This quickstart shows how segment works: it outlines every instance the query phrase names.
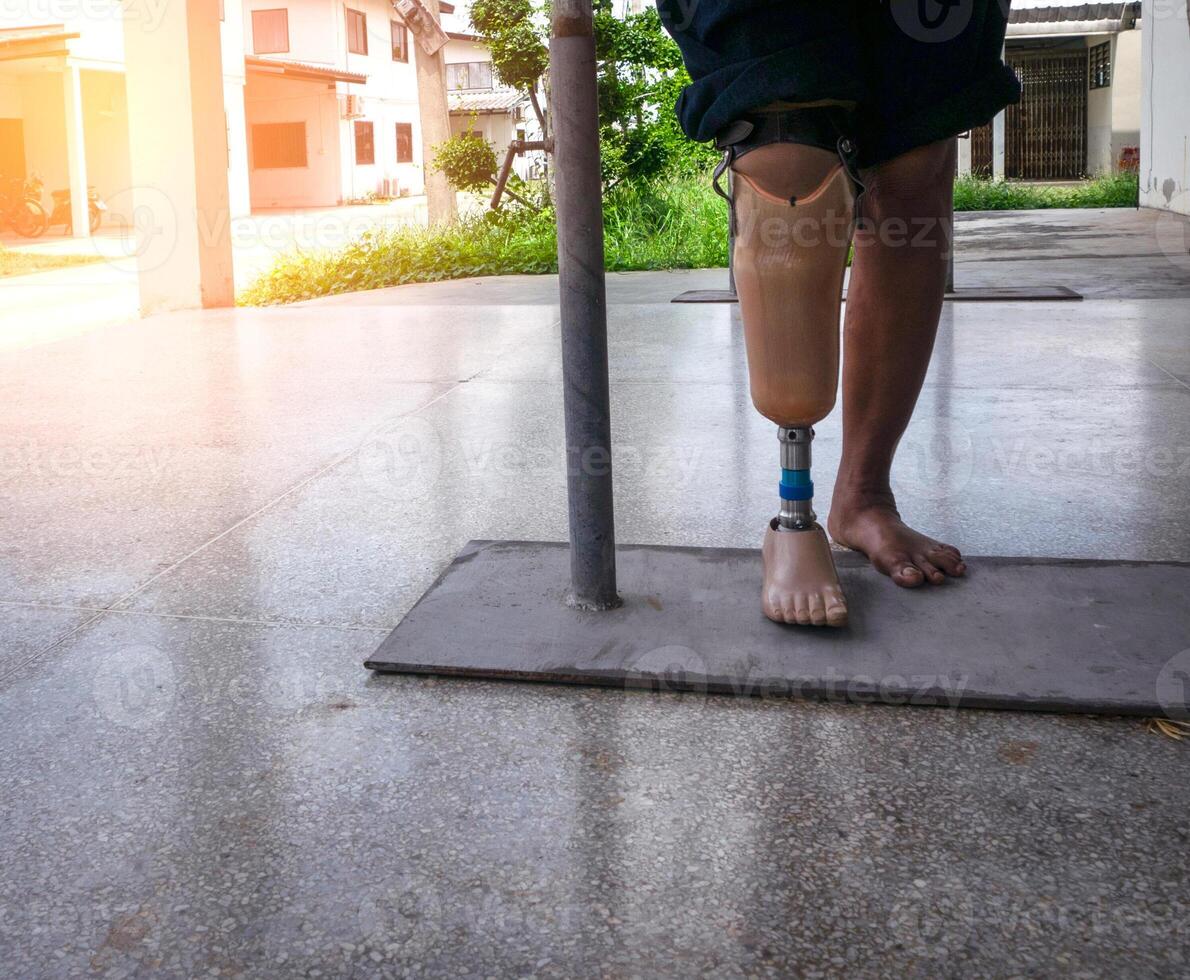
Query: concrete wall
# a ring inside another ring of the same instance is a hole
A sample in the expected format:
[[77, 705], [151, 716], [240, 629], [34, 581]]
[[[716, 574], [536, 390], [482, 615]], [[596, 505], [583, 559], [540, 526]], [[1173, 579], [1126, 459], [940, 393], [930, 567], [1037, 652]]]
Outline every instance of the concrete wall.
[[[29, 174], [38, 174], [48, 190], [69, 186], [66, 138], [63, 76], [57, 72], [43, 72], [18, 76], [24, 132], [26, 167]], [[49, 205], [48, 195], [42, 204]]]
[[1085, 38], [1088, 48], [1109, 40], [1111, 44], [1111, 85], [1089, 90], [1087, 114], [1087, 174], [1092, 176], [1116, 172], [1124, 147], [1139, 145], [1139, 125], [1141, 102], [1141, 30], [1132, 30], [1113, 35], [1090, 35]]
[[[119, 193], [130, 187], [132, 181], [129, 156], [128, 121], [124, 74], [110, 71], [84, 71], [81, 78], [84, 112], [84, 136], [88, 182], [107, 201], [129, 198]], [[130, 221], [132, 216], [114, 209], [109, 219]], [[55, 189], [65, 184], [57, 184], [47, 189]]]
[[224, 102], [227, 125], [228, 155], [229, 208], [232, 218], [250, 214], [250, 191], [244, 90], [246, 81], [244, 57], [245, 53], [244, 20], [241, 0], [223, 0], [224, 16], [220, 33], [224, 86]]
[[[1114, 82], [1113, 76], [1113, 85], [1089, 90], [1087, 94], [1087, 150], [1086, 173], [1091, 176], [1113, 172], [1112, 143], [1113, 121], [1112, 117]], [[1114, 39], [1109, 35], [1094, 35], [1084, 38], [1089, 48], [1109, 40], [1113, 45], [1113, 70], [1114, 66]]]
[[1140, 191], [1142, 205], [1190, 214], [1190, 97], [1190, 17], [1185, 4], [1170, 4], [1155, 0], [1144, 0], [1142, 35], [1142, 78]]
[[334, 83], [290, 79], [278, 76], [250, 73], [244, 91], [245, 120], [248, 134], [248, 154], [251, 161], [251, 128], [253, 124], [267, 122], [304, 122], [306, 127], [307, 166], [303, 168], [249, 169], [251, 208], [333, 206], [340, 201], [340, 135], [339, 104]]
[[1140, 133], [1142, 70], [1142, 28], [1117, 34], [1113, 50], [1112, 115], [1112, 154], [1113, 166], [1117, 167], [1124, 148], [1128, 146], [1140, 146]]
[[457, 39], [450, 39], [443, 51], [444, 63], [451, 64], [477, 62], [491, 62], [491, 55], [489, 49], [481, 43]]
[[22, 118], [20, 87], [17, 75], [0, 75], [0, 118]]

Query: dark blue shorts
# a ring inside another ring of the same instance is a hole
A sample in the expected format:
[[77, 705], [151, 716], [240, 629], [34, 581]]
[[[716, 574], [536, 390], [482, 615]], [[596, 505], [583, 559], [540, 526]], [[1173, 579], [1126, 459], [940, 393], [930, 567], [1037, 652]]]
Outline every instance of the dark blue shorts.
[[696, 141], [709, 141], [740, 115], [774, 101], [801, 103], [831, 99], [854, 104], [853, 122], [860, 166], [869, 166], [981, 125], [1020, 96], [1020, 84], [1001, 56], [1010, 0], [657, 0], [662, 22], [678, 43], [693, 82], [681, 94], [676, 109], [684, 132]]

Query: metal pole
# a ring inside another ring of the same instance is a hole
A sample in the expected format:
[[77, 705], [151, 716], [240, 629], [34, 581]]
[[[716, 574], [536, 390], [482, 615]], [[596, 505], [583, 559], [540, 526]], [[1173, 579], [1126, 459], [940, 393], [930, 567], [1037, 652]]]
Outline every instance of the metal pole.
[[[949, 232], [946, 243], [947, 251], [947, 268], [945, 286], [945, 292], [952, 295], [955, 291], [954, 276], [954, 243], [956, 227], [953, 204], [953, 190], [950, 205], [950, 215]], [[956, 140], [956, 167], [959, 173], [963, 172], [959, 163], [960, 157], [959, 149], [963, 146], [963, 139], [960, 135]], [[970, 133], [967, 137], [968, 155], [968, 173], [970, 160], [969, 148], [970, 144]]]
[[955, 292], [954, 269], [954, 237], [956, 228], [952, 212], [951, 227], [947, 242], [947, 270], [945, 288], [946, 294], [952, 294]]
[[606, 313], [595, 47], [591, 0], [554, 0], [550, 49], [551, 90], [553, 109], [560, 304], [571, 556], [571, 604], [588, 609], [608, 609], [620, 604], [616, 584]]
[[[734, 268], [735, 225], [732, 212], [734, 207], [734, 203], [728, 203], [729, 214], [728, 219], [729, 226], [728, 231], [728, 289], [732, 296], [736, 295], [736, 286]], [[727, 168], [727, 177], [728, 196], [734, 202], [734, 192], [731, 169]]]

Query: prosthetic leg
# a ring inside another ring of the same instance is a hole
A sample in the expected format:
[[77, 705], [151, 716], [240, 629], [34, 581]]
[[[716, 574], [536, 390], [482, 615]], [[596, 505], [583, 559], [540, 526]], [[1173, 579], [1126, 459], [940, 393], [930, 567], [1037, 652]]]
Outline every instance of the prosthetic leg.
[[[842, 286], [855, 218], [858, 186], [848, 139], [837, 136], [838, 163], [823, 154], [822, 115], [813, 115], [820, 137], [803, 142], [792, 139], [762, 139], [750, 146], [756, 127], [736, 129], [743, 137], [727, 145], [723, 167], [732, 166], [732, 206], [735, 225], [734, 272], [744, 330], [752, 401], [759, 412], [777, 424], [781, 460], [780, 511], [767, 528], [763, 545], [764, 577], [761, 609], [773, 621], [806, 625], [846, 625], [847, 610], [826, 534], [815, 518], [811, 472], [812, 425], [828, 415], [835, 403], [839, 369], [839, 326]], [[807, 155], [806, 145], [821, 147]], [[764, 149], [750, 160], [752, 149]]]

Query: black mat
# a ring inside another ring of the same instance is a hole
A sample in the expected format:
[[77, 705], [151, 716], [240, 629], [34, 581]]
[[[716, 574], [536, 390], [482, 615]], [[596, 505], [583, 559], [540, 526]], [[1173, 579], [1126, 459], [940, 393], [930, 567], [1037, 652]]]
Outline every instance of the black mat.
[[850, 602], [851, 623], [843, 630], [777, 625], [759, 611], [759, 557], [755, 551], [626, 545], [617, 552], [623, 608], [599, 614], [567, 608], [568, 550], [563, 543], [471, 542], [365, 664], [379, 671], [770, 696], [804, 697], [908, 704], [1187, 717], [1190, 682], [1190, 564], [968, 557], [968, 577], [942, 587], [899, 590], [855, 554], [838, 554], [840, 574]]
[[[945, 294], [945, 301], [968, 302], [982, 302], [1082, 300], [1081, 294], [1065, 286], [1038, 286], [1034, 287], [973, 287], [959, 289]], [[704, 289], [686, 291], [674, 297], [670, 303], [738, 303], [738, 296], [729, 290]], [[842, 298], [846, 301], [846, 289]]]

